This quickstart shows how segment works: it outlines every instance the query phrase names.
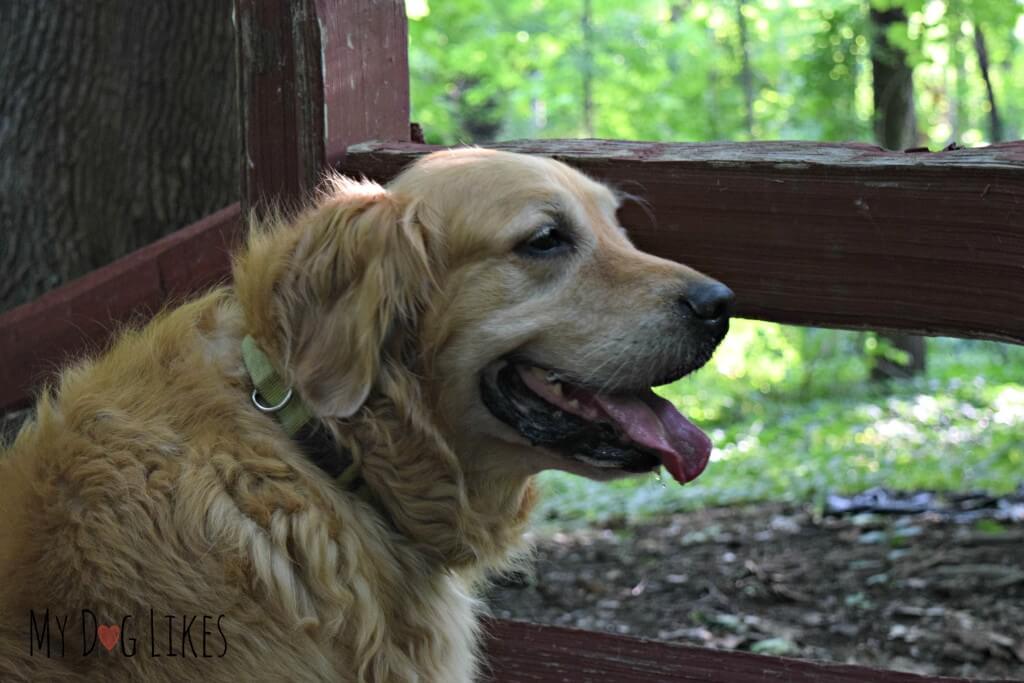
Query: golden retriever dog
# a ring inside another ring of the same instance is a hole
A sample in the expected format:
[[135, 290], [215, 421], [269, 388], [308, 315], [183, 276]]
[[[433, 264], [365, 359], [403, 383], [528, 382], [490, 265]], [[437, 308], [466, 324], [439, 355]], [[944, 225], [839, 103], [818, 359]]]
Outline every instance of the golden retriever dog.
[[523, 550], [521, 537], [534, 500], [533, 475], [550, 467], [604, 480], [663, 467], [682, 484], [699, 475], [709, 458], [709, 439], [651, 389], [704, 365], [727, 330], [732, 294], [725, 286], [684, 266], [637, 251], [615, 217], [620, 198], [609, 188], [555, 160], [469, 148], [439, 152], [419, 160], [386, 187], [336, 177], [308, 211], [257, 225], [234, 263], [232, 282], [121, 334], [105, 354], [64, 370], [0, 461], [0, 680], [151, 681], [409, 681], [455, 683], [474, 680], [479, 671], [476, 594], [489, 573], [507, 568]]

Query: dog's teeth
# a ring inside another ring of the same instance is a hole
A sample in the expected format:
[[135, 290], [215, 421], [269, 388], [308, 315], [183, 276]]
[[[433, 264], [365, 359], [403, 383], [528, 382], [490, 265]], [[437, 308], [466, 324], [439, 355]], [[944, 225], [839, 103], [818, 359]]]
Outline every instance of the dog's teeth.
[[569, 406], [577, 410], [580, 406], [579, 401], [576, 399], [571, 399], [567, 402]]
[[563, 396], [563, 388], [561, 383], [555, 382], [552, 387], [554, 393], [559, 396]]

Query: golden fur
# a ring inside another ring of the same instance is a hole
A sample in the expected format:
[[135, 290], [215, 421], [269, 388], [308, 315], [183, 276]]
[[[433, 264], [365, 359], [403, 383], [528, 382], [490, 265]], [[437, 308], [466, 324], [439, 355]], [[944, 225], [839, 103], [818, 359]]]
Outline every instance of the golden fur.
[[[496, 358], [522, 347], [613, 386], [626, 373], [654, 373], [665, 351], [657, 342], [665, 301], [693, 271], [635, 250], [615, 221], [616, 198], [607, 188], [555, 161], [476, 149], [431, 154], [385, 188], [338, 178], [307, 212], [256, 228], [234, 267], [234, 283], [162, 314], [143, 328], [122, 333], [107, 353], [65, 370], [0, 461], [0, 680], [409, 681], [452, 683], [473, 680], [478, 669], [475, 589], [488, 572], [505, 567], [516, 556], [533, 498], [531, 475], [550, 466], [606, 477], [527, 443], [488, 413], [477, 396], [479, 372]], [[273, 419], [252, 409], [239, 343], [251, 333], [328, 429], [358, 458], [368, 494], [341, 490], [307, 459]], [[571, 269], [524, 262], [511, 253], [553, 201], [587, 229]], [[135, 638], [136, 656], [98, 646], [82, 657], [83, 608], [100, 624], [119, 624], [126, 649]], [[223, 616], [208, 657], [192, 656], [199, 643], [198, 625], [183, 639], [181, 621]], [[48, 609], [51, 656], [30, 643], [30, 610], [40, 625]], [[58, 656], [58, 622], [68, 614], [63, 656]]]

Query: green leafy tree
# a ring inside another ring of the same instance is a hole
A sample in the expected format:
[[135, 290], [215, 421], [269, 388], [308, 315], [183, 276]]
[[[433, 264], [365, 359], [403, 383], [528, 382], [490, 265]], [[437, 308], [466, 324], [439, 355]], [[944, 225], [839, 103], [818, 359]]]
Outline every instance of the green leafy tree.
[[[483, 142], [500, 139], [598, 136], [604, 138], [667, 141], [780, 139], [876, 141], [888, 147], [971, 145], [1019, 136], [1024, 118], [1024, 0], [721, 0], [638, 0], [629, 4], [607, 0], [507, 0], [499, 4], [477, 0], [409, 0], [413, 115], [424, 127], [428, 142]], [[921, 339], [891, 342], [873, 335], [862, 338], [880, 365], [896, 367], [923, 353]], [[876, 87], [882, 51], [899, 56], [900, 108], [874, 96], [894, 86]], [[823, 351], [837, 345], [820, 341], [826, 330], [802, 346]], [[876, 135], [875, 122], [892, 124], [900, 135]], [[900, 17], [879, 28], [879, 17]]]
[[[576, 137], [592, 134], [606, 138], [689, 141], [759, 139], [872, 140], [871, 26], [865, 0], [819, 0], [811, 4], [786, 0], [641, 0], [626, 4], [602, 0], [509, 0], [500, 4], [474, 0], [409, 0], [413, 110], [430, 141], [450, 143], [529, 137]], [[1019, 0], [875, 0], [875, 8], [902, 10], [908, 21], [886, 34], [894, 46], [906, 51], [915, 82], [915, 110], [922, 139], [936, 148], [955, 141], [967, 145], [1019, 136], [1024, 112], [1024, 25], [1020, 19], [1024, 4]], [[983, 75], [977, 48], [979, 34], [984, 36], [988, 78]]]

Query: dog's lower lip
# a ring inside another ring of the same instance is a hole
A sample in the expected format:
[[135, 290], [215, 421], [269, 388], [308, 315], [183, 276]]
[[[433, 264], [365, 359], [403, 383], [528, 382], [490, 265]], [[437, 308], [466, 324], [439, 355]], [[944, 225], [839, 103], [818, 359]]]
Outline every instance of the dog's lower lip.
[[685, 483], [699, 475], [707, 463], [710, 453], [710, 440], [667, 401], [657, 396], [647, 386], [640, 391], [609, 394], [559, 380], [565, 374], [539, 365], [505, 362], [490, 374], [490, 380], [482, 383], [483, 401], [494, 415], [514, 428], [535, 445], [553, 449], [586, 464], [603, 469], [613, 468], [636, 472], [652, 470], [660, 461], [678, 482]]

